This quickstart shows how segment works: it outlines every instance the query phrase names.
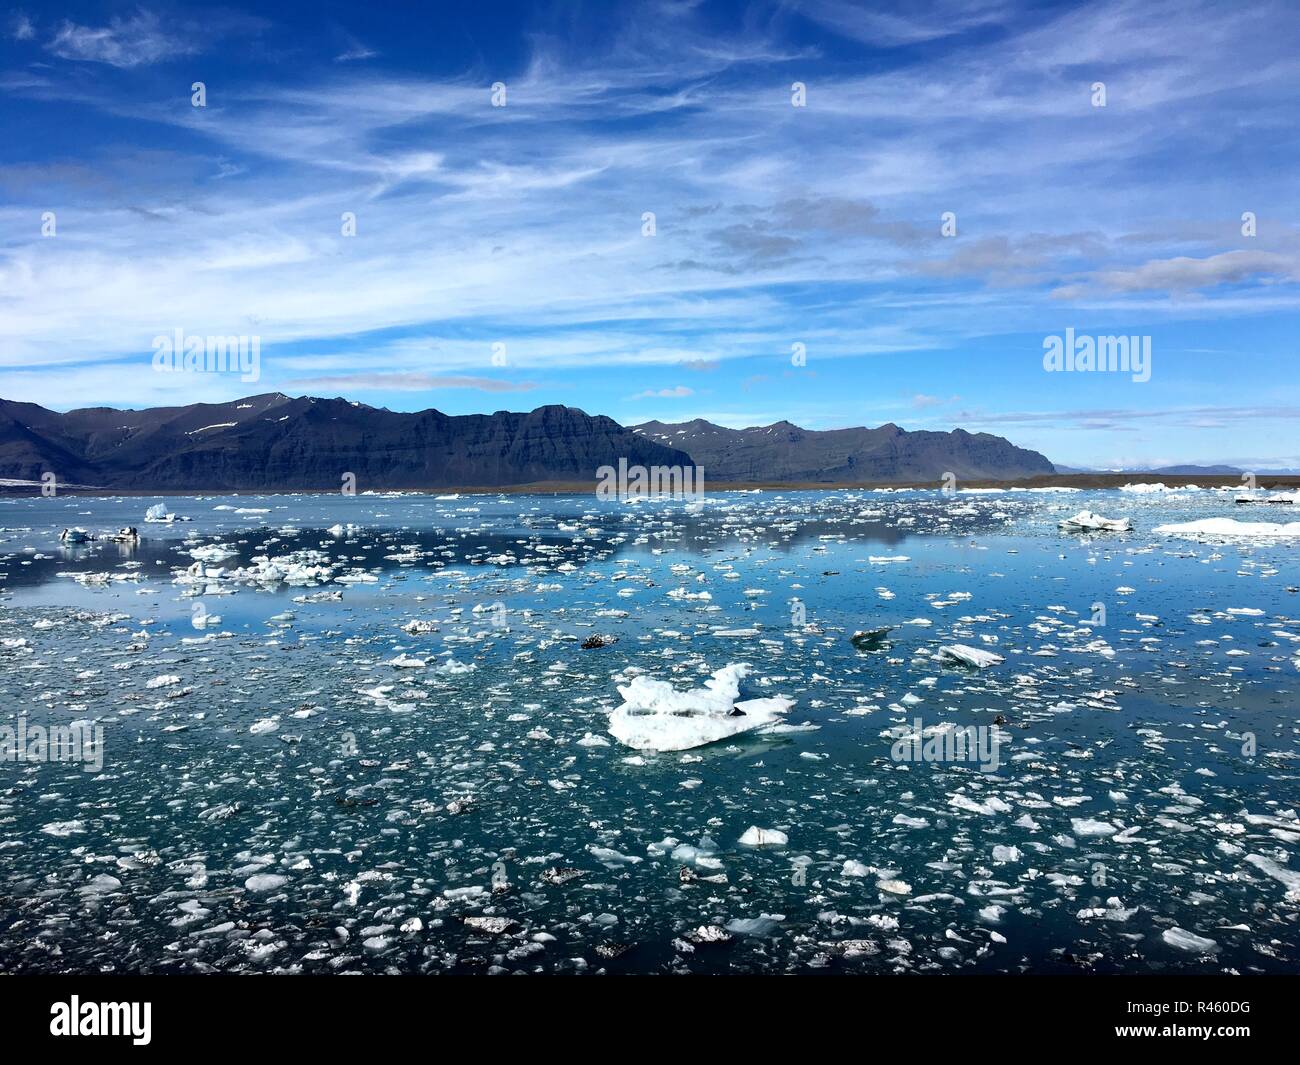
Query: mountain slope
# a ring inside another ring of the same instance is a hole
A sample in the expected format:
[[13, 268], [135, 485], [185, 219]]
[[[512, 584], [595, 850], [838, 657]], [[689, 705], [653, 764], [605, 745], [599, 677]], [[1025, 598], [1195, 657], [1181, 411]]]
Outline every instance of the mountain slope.
[[810, 482], [849, 483], [938, 481], [949, 471], [960, 481], [1008, 479], [1054, 473], [1054, 467], [1042, 454], [1013, 446], [1003, 438], [984, 433], [972, 434], [960, 429], [949, 432], [908, 432], [895, 425], [810, 432], [783, 420], [770, 426], [734, 430], [699, 419], [675, 425], [653, 421], [632, 428], [650, 440], [686, 451], [703, 470], [707, 482]]
[[596, 469], [625, 457], [630, 465], [689, 465], [689, 456], [641, 437], [606, 417], [589, 415], [572, 407], [548, 406], [526, 413], [499, 412], [489, 415], [449, 416], [433, 410], [402, 414], [340, 399], [292, 398], [276, 393], [219, 404], [201, 404], [138, 411], [91, 407], [60, 414], [35, 405], [0, 400], [0, 478], [38, 480], [42, 472], [53, 471], [62, 483], [74, 482], [134, 491], [339, 489], [347, 472], [355, 475], [358, 489], [493, 487], [548, 481], [596, 482]]

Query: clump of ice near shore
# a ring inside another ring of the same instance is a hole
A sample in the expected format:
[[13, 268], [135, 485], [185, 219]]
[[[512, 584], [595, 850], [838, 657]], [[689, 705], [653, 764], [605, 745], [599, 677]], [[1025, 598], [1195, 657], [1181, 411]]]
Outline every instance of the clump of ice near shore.
[[1281, 523], [1259, 522], [1243, 522], [1227, 518], [1212, 518], [1196, 521], [1159, 525], [1153, 531], [1157, 534], [1236, 538], [1300, 538], [1300, 522]]
[[794, 704], [793, 700], [781, 696], [739, 701], [739, 683], [750, 671], [750, 666], [734, 662], [715, 672], [702, 688], [679, 691], [668, 682], [637, 675], [628, 685], [617, 688], [625, 701], [610, 714], [609, 732], [620, 742], [629, 747], [659, 752], [685, 750], [776, 724]]

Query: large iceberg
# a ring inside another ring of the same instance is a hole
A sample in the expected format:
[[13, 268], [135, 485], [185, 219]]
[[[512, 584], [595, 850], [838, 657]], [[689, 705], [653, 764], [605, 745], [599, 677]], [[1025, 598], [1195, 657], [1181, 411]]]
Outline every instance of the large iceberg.
[[1211, 518], [1195, 521], [1160, 525], [1153, 530], [1157, 534], [1218, 538], [1248, 538], [1281, 539], [1300, 538], [1300, 522], [1281, 523], [1259, 522], [1242, 522], [1228, 518]]
[[794, 700], [782, 696], [739, 701], [739, 683], [750, 671], [748, 664], [736, 663], [717, 670], [702, 688], [680, 691], [667, 682], [639, 676], [617, 689], [625, 701], [610, 714], [609, 731], [619, 742], [636, 749], [660, 752], [686, 750], [779, 723], [782, 715], [794, 706]]

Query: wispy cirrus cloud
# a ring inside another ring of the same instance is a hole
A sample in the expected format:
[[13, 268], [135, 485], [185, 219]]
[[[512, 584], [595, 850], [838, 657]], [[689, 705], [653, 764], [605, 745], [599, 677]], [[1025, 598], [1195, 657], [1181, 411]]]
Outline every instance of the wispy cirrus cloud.
[[290, 379], [289, 385], [305, 389], [343, 389], [349, 391], [426, 391], [442, 389], [470, 389], [488, 392], [528, 392], [538, 387], [534, 382], [517, 382], [493, 378], [417, 373], [384, 373], [363, 372], [355, 374]]
[[196, 42], [164, 28], [158, 15], [143, 10], [125, 18], [113, 17], [107, 25], [96, 27], [82, 25], [66, 20], [61, 23], [46, 46], [51, 53], [63, 59], [102, 63], [121, 68], [130, 68], [163, 60], [172, 60], [199, 53], [200, 49]]
[[[113, 16], [104, 26], [85, 25], [66, 19], [60, 22], [45, 45], [46, 50], [58, 58], [79, 62], [98, 63], [126, 70], [161, 62], [172, 62], [199, 54], [223, 38], [236, 34], [257, 32], [270, 25], [263, 19], [220, 8], [209, 8], [196, 17], [170, 13], [166, 17], [143, 7], [128, 16]], [[25, 16], [19, 15], [21, 32], [15, 31], [14, 36], [22, 41], [35, 38], [34, 26]]]

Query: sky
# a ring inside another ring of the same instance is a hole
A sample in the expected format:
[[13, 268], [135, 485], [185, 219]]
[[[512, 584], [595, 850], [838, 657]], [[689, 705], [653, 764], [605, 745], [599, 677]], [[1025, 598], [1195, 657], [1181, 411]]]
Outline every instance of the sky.
[[[812, 430], [878, 424], [993, 432], [1069, 466], [1100, 468], [1225, 462], [1251, 469], [1300, 467], [1300, 201], [1300, 23], [1293, 3], [963, 0], [607, 3], [353, 4], [285, 1], [269, 6], [41, 3], [0, 10], [0, 396], [52, 407], [181, 405], [276, 391], [459, 414], [566, 404], [631, 424], [704, 418], [737, 428], [786, 420]], [[258, 373], [160, 371], [155, 338], [256, 336]], [[1126, 336], [1151, 355], [1145, 373], [1046, 368], [1044, 347], [1071, 329], [1073, 338]]]

